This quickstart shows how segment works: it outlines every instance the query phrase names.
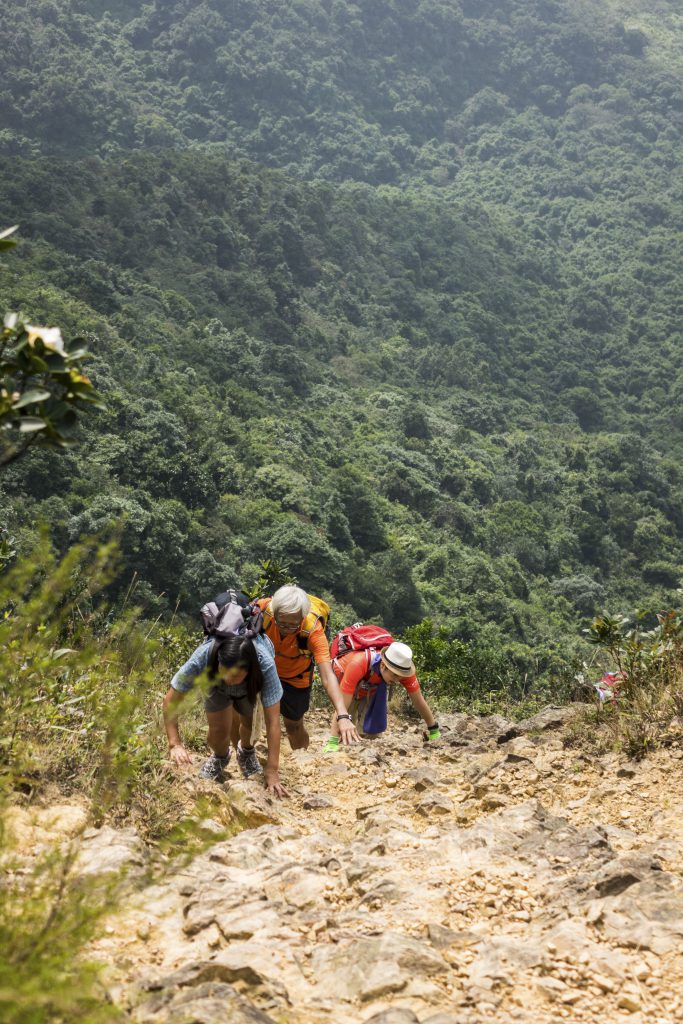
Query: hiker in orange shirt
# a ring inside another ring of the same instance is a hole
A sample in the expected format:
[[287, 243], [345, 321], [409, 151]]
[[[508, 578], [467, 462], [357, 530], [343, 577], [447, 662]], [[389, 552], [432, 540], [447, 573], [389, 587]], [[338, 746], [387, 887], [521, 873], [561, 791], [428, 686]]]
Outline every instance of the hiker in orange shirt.
[[[412, 703], [426, 724], [425, 741], [439, 740], [441, 733], [438, 724], [421, 691], [412, 657], [412, 649], [405, 644], [395, 641], [381, 650], [370, 648], [365, 650], [351, 651], [333, 660], [333, 669], [338, 679], [346, 708], [358, 728], [362, 728], [363, 719], [372, 693], [383, 681], [388, 686], [401, 684], [408, 694]], [[323, 749], [327, 752], [331, 752], [339, 748], [339, 735], [337, 723], [333, 719], [331, 724], [332, 736]]]
[[336, 735], [346, 744], [358, 742], [359, 737], [351, 717], [348, 712], [335, 674], [332, 668], [329, 645], [321, 617], [311, 610], [311, 600], [305, 591], [296, 586], [283, 586], [272, 597], [260, 599], [257, 603], [264, 613], [263, 623], [264, 631], [272, 642], [275, 650], [275, 664], [283, 689], [280, 708], [291, 749], [306, 749], [309, 744], [309, 735], [302, 720], [309, 709], [314, 667], [317, 667], [323, 685], [335, 710]]

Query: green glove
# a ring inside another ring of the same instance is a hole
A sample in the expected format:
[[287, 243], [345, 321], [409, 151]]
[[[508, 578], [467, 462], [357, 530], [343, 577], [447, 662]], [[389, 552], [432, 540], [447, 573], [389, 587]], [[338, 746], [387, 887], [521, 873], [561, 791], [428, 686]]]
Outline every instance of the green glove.
[[437, 740], [441, 738], [441, 734], [440, 729], [438, 723], [434, 723], [434, 725], [428, 728], [424, 735], [425, 741], [429, 742]]

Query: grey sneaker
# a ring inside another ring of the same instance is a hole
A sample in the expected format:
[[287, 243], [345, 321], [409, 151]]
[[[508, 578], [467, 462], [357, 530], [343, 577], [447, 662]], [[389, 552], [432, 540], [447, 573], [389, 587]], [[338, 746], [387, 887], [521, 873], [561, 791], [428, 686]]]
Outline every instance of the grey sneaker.
[[206, 780], [220, 782], [224, 781], [225, 777], [224, 772], [228, 765], [231, 755], [231, 751], [224, 757], [220, 757], [215, 754], [208, 758], [198, 772], [199, 777]]
[[237, 749], [237, 762], [245, 779], [246, 778], [264, 772], [256, 754], [255, 748], [243, 749], [240, 742]]

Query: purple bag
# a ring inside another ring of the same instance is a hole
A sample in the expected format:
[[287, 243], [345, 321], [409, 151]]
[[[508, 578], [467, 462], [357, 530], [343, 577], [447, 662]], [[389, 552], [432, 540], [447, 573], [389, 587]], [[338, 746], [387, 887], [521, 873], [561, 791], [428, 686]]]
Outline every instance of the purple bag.
[[252, 639], [263, 631], [263, 614], [258, 606], [250, 603], [248, 598], [241, 591], [229, 590], [204, 605], [200, 610], [200, 614], [205, 634], [219, 640], [231, 635], [243, 635], [248, 638]]
[[364, 716], [362, 728], [363, 732], [370, 735], [383, 733], [387, 728], [387, 698], [388, 696], [387, 685], [383, 680], [369, 696], [369, 701], [367, 709]]

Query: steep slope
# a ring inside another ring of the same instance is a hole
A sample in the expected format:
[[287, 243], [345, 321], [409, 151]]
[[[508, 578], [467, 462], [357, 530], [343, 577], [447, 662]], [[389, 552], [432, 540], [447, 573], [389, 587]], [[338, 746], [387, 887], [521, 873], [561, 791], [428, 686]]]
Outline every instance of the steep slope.
[[[442, 747], [425, 749], [413, 731], [402, 731], [332, 759], [316, 751], [285, 758], [285, 778], [292, 790], [292, 803], [268, 805], [258, 784], [231, 783], [225, 799], [252, 817], [254, 827], [217, 843], [168, 882], [129, 896], [129, 905], [111, 918], [93, 951], [111, 966], [108, 985], [136, 1022], [224, 1021], [227, 1005], [235, 1022], [324, 1022], [334, 1019], [394, 1024], [566, 1019], [574, 1021], [675, 1019], [683, 993], [680, 936], [683, 930], [680, 809], [664, 792], [680, 774], [679, 751], [664, 751], [638, 766], [613, 756], [587, 758], [578, 746], [567, 750], [555, 728], [568, 714], [554, 710], [514, 729], [502, 719], [449, 718]], [[83, 859], [84, 869], [95, 871], [102, 852], [93, 851]]]

